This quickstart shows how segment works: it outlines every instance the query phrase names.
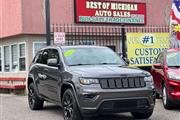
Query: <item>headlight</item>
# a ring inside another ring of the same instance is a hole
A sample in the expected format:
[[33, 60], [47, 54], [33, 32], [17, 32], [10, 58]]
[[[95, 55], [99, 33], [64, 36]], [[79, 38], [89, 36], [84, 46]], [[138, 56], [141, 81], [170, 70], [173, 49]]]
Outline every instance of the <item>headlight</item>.
[[153, 77], [151, 76], [147, 76], [149, 77], [145, 77], [144, 80], [146, 82], [153, 82]]
[[168, 72], [168, 77], [169, 79], [180, 80], [180, 74], [179, 74], [172, 72]]
[[144, 82], [145, 80], [146, 84], [148, 84], [152, 87], [150, 88], [154, 88], [154, 84], [153, 77], [151, 76], [146, 76], [148, 77], [144, 77]]
[[92, 79], [84, 78], [80, 78], [80, 84], [85, 85], [98, 84], [99, 82], [99, 80], [97, 79]]
[[145, 71], [143, 71], [143, 74], [146, 76], [151, 76], [151, 74], [149, 72]]

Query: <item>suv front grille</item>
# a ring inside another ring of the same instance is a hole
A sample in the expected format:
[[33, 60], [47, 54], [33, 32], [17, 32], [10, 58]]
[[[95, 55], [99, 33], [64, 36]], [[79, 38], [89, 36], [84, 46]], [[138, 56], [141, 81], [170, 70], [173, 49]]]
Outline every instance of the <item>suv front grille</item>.
[[143, 77], [132, 77], [126, 78], [128, 77], [124, 77], [122, 78], [111, 78], [103, 79], [99, 79], [100, 84], [102, 89], [116, 89], [131, 88], [141, 88], [146, 86], [146, 84]]

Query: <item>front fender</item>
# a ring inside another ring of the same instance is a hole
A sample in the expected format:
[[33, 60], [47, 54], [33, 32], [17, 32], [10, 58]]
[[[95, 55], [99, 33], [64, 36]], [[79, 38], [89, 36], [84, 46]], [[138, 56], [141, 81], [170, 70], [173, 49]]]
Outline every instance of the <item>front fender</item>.
[[[76, 89], [73, 83], [68, 81], [67, 81], [63, 83], [60, 88], [60, 101], [62, 102], [61, 98], [62, 100], [61, 92], [62, 94], [62, 90], [61, 90], [64, 85], [68, 86], [73, 90], [74, 96], [76, 100], [78, 107], [80, 107], [79, 101], [78, 101]], [[67, 89], [68, 89], [68, 88], [67, 87]]]

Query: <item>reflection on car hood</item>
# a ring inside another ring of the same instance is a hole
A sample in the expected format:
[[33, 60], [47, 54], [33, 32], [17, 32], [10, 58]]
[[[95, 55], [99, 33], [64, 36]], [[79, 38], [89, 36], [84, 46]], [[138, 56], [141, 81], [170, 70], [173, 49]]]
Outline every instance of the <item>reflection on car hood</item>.
[[113, 77], [128, 76], [132, 76], [143, 75], [143, 73], [144, 71], [137, 68], [127, 67], [114, 66], [102, 65], [93, 65], [95, 66], [91, 65], [92, 66], [87, 65], [89, 66], [71, 66], [70, 69], [74, 72], [83, 76], [84, 77], [100, 77], [98, 78], [107, 77]]
[[168, 72], [173, 72], [177, 74], [180, 74], [180, 68], [168, 68]]

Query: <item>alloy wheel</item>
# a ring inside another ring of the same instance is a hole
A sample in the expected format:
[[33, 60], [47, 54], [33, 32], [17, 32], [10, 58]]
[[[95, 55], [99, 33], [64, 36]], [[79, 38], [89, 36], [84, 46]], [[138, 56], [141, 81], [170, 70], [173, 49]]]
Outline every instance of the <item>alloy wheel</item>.
[[72, 98], [68, 93], [65, 97], [65, 98], [63, 102], [64, 114], [65, 120], [70, 120], [73, 116], [73, 99]]

